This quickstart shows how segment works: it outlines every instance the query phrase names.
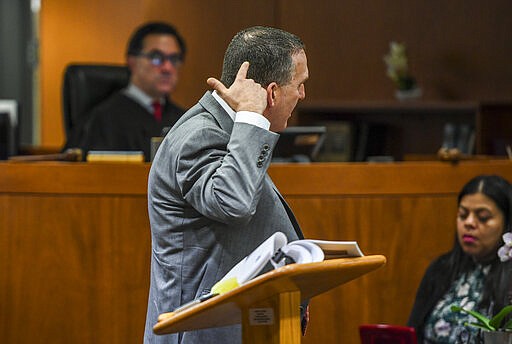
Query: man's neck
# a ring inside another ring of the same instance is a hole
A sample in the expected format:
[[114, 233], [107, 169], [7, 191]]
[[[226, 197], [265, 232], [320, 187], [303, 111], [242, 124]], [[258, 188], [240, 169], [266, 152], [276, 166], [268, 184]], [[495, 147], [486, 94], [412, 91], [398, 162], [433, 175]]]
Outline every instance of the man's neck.
[[[152, 112], [152, 107], [151, 105], [154, 99], [134, 84], [130, 83], [124, 91], [124, 94], [143, 106], [145, 108], [150, 112]], [[165, 98], [163, 97], [157, 100], [161, 101], [160, 102], [162, 105], [165, 101]]]

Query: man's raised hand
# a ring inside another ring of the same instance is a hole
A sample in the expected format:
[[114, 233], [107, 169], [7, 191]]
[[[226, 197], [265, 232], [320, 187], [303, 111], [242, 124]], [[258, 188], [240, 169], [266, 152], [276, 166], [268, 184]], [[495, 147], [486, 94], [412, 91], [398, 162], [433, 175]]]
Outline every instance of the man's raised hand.
[[250, 111], [262, 114], [267, 105], [267, 91], [252, 79], [248, 79], [246, 78], [249, 67], [249, 62], [244, 62], [240, 67], [235, 80], [233, 84], [227, 89], [222, 83], [222, 82], [212, 77], [208, 78], [207, 83], [212, 88], [236, 111]]

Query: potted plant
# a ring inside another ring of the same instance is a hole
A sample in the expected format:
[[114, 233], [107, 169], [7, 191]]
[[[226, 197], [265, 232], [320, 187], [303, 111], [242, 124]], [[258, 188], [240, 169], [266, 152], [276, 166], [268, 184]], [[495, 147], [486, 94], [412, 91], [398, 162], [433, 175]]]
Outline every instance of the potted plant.
[[477, 311], [467, 310], [460, 306], [452, 305], [451, 310], [455, 312], [464, 312], [474, 317], [478, 322], [473, 322], [465, 323], [465, 325], [473, 326], [483, 330], [484, 342], [486, 344], [512, 344], [512, 318], [506, 322], [505, 321], [506, 316], [512, 312], [512, 305], [506, 306], [502, 309], [492, 318], [487, 317]]
[[[496, 315], [491, 318], [485, 316], [477, 311], [467, 310], [460, 306], [452, 305], [451, 310], [455, 312], [464, 312], [474, 317], [478, 321], [476, 322], [465, 323], [465, 325], [473, 326], [483, 330], [484, 342], [486, 344], [512, 344], [512, 318], [505, 322], [506, 317], [512, 312], [512, 305], [508, 305], [501, 309]], [[502, 235], [504, 243], [503, 247], [500, 247], [497, 253], [502, 263], [512, 259], [512, 233], [508, 232]]]
[[389, 46], [389, 53], [383, 57], [387, 68], [387, 75], [395, 85], [396, 89], [395, 94], [396, 98], [400, 100], [415, 99], [420, 97], [422, 93], [420, 88], [418, 88], [415, 78], [409, 73], [408, 60], [405, 44], [392, 41]]

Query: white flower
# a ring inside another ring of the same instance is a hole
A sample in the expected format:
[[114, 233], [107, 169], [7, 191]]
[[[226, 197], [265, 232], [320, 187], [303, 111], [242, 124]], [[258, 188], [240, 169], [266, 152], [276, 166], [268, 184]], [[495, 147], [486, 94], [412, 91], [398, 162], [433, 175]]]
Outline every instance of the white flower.
[[386, 74], [393, 82], [398, 89], [399, 90], [416, 90], [416, 81], [409, 72], [408, 60], [406, 48], [405, 44], [392, 41], [389, 45], [389, 51], [383, 58], [386, 67]]
[[468, 310], [473, 310], [475, 307], [475, 302], [469, 299], [469, 297], [465, 296], [460, 302], [461, 307], [462, 307]]
[[511, 259], [511, 252], [510, 247], [509, 247], [505, 245], [499, 248], [497, 253], [501, 261], [501, 262], [505, 262]]
[[475, 307], [476, 303], [473, 301], [466, 300], [467, 303], [466, 303], [464, 307], [469, 310], [473, 310]]
[[458, 297], [467, 296], [468, 294], [469, 289], [469, 285], [468, 283], [464, 283], [457, 291], [457, 295]]
[[501, 262], [505, 262], [511, 259], [512, 259], [512, 233], [510, 232], [506, 232], [508, 233], [503, 234], [502, 238], [505, 243], [502, 247], [499, 248], [497, 253], [501, 261]]
[[504, 242], [505, 242], [505, 245], [509, 247], [512, 247], [512, 232], [505, 232], [502, 237]]
[[449, 335], [451, 327], [449, 323], [442, 319], [440, 319], [434, 326], [434, 330], [436, 334], [440, 336], [444, 336], [444, 337]]

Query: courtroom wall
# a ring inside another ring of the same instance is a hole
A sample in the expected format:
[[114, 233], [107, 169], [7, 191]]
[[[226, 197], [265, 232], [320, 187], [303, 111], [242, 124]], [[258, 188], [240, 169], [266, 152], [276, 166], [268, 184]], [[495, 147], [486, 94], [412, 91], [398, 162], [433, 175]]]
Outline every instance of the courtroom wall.
[[482, 1], [474, 0], [456, 0], [448, 2], [399, 1], [275, 0], [254, 1], [144, 0], [119, 1], [79, 0], [73, 1], [55, 0], [42, 3], [41, 22], [41, 100], [42, 104], [41, 135], [43, 145], [59, 147], [64, 141], [61, 108], [61, 79], [65, 65], [71, 62], [123, 62], [126, 40], [135, 26], [147, 20], [167, 20], [175, 24], [186, 38], [190, 50], [174, 100], [185, 106], [191, 106], [206, 90], [206, 77], [220, 75], [223, 52], [233, 34], [243, 27], [254, 25], [271, 25], [283, 28], [300, 35], [306, 43], [311, 77], [306, 87], [307, 101], [334, 100], [392, 100], [394, 88], [387, 78], [382, 58], [391, 40], [403, 42], [408, 46], [411, 69], [423, 90], [425, 100], [512, 100], [512, 64], [508, 63], [512, 52], [512, 41], [509, 37], [512, 27], [509, 15], [512, 11], [512, 2], [505, 0]]

